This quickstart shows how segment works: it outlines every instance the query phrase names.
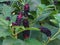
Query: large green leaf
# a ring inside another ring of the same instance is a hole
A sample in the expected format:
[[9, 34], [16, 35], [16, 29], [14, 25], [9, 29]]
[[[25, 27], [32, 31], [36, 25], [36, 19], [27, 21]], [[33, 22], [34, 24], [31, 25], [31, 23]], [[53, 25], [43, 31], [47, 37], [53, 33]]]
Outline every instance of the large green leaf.
[[25, 44], [22, 40], [16, 39], [8, 38], [3, 40], [3, 44], [1, 45], [25, 45]]
[[30, 31], [30, 38], [34, 38], [40, 41], [42, 41], [42, 35], [40, 31]]
[[42, 43], [35, 39], [30, 39], [26, 40], [26, 45], [42, 45]]
[[40, 16], [37, 17], [36, 21], [41, 21], [47, 18], [47, 16], [48, 18], [51, 13], [51, 11], [47, 12], [49, 11], [47, 11], [43, 12]]
[[0, 37], [4, 37], [12, 35], [11, 34], [9, 31], [10, 30], [4, 29], [1, 27], [0, 30]]
[[11, 16], [11, 13], [14, 9], [10, 6], [8, 6], [4, 4], [3, 6], [3, 10], [2, 11], [5, 17], [10, 16]]
[[56, 38], [60, 39], [60, 32]]
[[2, 17], [0, 17], [0, 25], [1, 25], [5, 24], [3, 25], [8, 26], [9, 25], [9, 21], [6, 20]]
[[16, 20], [17, 15], [14, 15], [13, 17], [12, 15], [11, 22], [15, 22]]

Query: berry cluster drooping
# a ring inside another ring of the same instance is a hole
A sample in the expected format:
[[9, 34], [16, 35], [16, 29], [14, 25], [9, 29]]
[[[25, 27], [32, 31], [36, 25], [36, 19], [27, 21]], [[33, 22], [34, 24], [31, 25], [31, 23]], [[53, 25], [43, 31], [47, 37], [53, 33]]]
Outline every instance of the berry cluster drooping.
[[42, 27], [40, 27], [40, 31], [45, 34], [48, 36], [46, 37], [51, 37], [51, 32], [48, 28]]
[[[29, 8], [29, 4], [25, 4], [24, 7], [24, 16], [27, 17], [28, 17]], [[29, 30], [25, 30], [27, 31], [23, 31], [23, 35], [24, 39], [29, 38], [30, 32]], [[29, 23], [28, 19], [24, 19], [23, 21], [23, 25], [25, 28], [29, 27]]]

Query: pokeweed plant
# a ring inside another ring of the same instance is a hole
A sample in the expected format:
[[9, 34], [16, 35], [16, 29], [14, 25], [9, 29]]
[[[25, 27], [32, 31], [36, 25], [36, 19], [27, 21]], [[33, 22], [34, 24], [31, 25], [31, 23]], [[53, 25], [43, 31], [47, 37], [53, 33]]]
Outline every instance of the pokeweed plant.
[[[56, 7], [55, 0], [50, 0], [52, 1], [48, 0], [49, 4], [50, 5], [46, 5], [41, 2], [41, 0], [1, 0], [0, 3], [0, 45], [54, 45], [52, 44], [57, 45], [59, 45], [60, 43], [60, 14], [57, 8]], [[37, 32], [32, 32], [35, 31]]]

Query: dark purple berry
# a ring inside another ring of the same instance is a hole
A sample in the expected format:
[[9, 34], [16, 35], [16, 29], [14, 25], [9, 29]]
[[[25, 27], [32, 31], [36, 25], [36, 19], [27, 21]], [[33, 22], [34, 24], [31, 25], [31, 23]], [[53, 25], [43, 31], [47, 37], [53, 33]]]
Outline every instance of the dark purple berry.
[[23, 15], [21, 12], [20, 12], [17, 17], [16, 22], [18, 26], [20, 26]]
[[11, 20], [10, 17], [6, 17], [6, 20], [10, 21]]
[[24, 7], [24, 12], [29, 12], [29, 4], [25, 4]]
[[12, 25], [13, 26], [17, 26], [17, 23], [13, 22]]
[[24, 7], [24, 16], [27, 17], [28, 17], [29, 8], [29, 4], [25, 4]]
[[17, 17], [19, 19], [21, 19], [23, 17], [23, 13], [21, 12], [20, 12]]
[[25, 27], [29, 27], [29, 23], [28, 19], [24, 19], [23, 22], [23, 26]]
[[19, 20], [16, 20], [17, 25], [20, 26], [21, 22], [21, 19], [17, 19]]
[[45, 34], [48, 36], [46, 37], [51, 37], [51, 32], [48, 28], [42, 27], [40, 27], [40, 31]]
[[23, 30], [23, 35], [24, 39], [25, 39], [29, 38], [30, 34], [30, 31], [28, 30], [24, 31]]

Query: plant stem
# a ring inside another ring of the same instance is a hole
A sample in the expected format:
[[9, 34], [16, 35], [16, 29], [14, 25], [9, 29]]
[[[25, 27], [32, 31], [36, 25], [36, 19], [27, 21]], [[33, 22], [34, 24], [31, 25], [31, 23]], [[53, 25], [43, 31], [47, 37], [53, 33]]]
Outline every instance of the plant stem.
[[15, 37], [17, 40], [17, 34], [16, 32]]
[[52, 38], [48, 37], [48, 41], [47, 41], [46, 45], [51, 41], [50, 39]]
[[60, 33], [60, 28], [57, 33], [49, 40], [51, 40], [55, 39], [58, 34]]

